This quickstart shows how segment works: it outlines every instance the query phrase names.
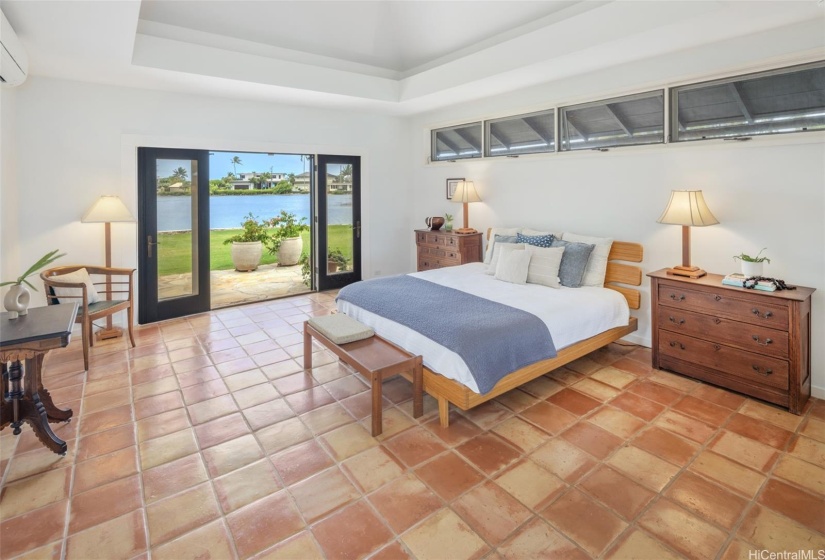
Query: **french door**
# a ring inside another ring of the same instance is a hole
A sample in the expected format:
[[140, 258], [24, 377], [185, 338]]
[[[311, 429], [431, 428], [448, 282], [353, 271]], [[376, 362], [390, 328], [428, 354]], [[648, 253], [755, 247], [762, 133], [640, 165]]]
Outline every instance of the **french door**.
[[[138, 148], [139, 181], [139, 217], [138, 221], [139, 255], [139, 323], [143, 324], [180, 316], [208, 311], [210, 306], [209, 189], [209, 152], [202, 150], [151, 148]], [[163, 231], [175, 231], [176, 235], [164, 235]]]
[[360, 280], [362, 276], [361, 263], [361, 235], [360, 156], [351, 156], [319, 155], [317, 159], [317, 200], [316, 231], [318, 251], [314, 258], [318, 290], [337, 289]]

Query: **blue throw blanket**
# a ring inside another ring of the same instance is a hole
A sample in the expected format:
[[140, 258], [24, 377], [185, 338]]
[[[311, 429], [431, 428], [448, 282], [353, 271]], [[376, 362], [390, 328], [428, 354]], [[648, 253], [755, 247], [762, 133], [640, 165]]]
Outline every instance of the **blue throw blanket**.
[[[489, 392], [502, 377], [516, 370], [541, 360], [555, 357], [557, 353], [547, 326], [533, 314], [438, 284], [410, 276], [398, 276], [358, 282], [340, 290], [338, 297], [365, 310], [408, 327], [459, 355], [467, 365], [482, 394]], [[452, 317], [461, 317], [457, 323]]]

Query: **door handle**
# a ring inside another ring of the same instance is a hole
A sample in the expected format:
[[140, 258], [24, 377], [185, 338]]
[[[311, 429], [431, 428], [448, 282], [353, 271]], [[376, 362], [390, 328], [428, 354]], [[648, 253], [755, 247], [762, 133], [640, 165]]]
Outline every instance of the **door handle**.
[[361, 223], [360, 220], [356, 221], [356, 225], [351, 228], [354, 229], [356, 233], [356, 238], [360, 239], [361, 229]]
[[161, 243], [157, 242], [153, 242], [153, 238], [151, 235], [147, 236], [147, 248], [148, 258], [152, 258], [153, 256], [153, 246], [159, 245]]

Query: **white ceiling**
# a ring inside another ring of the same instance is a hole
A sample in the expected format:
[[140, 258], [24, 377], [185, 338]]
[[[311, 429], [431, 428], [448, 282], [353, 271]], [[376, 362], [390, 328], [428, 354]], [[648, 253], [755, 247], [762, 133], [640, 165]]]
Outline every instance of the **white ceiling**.
[[411, 114], [660, 55], [776, 29], [776, 42], [781, 42], [793, 25], [806, 22], [819, 49], [825, 42], [825, 8], [820, 0], [778, 0], [560, 1], [294, 0], [285, 1], [207, 0], [121, 0], [117, 1], [1, 0], [0, 6], [30, 54], [30, 74], [152, 89], [281, 102], [351, 108], [397, 114]]

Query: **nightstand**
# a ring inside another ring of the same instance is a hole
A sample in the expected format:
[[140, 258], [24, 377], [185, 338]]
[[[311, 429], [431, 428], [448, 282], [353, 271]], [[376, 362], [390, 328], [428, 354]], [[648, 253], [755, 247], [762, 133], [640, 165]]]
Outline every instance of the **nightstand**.
[[421, 271], [482, 261], [482, 233], [468, 234], [460, 234], [452, 232], [424, 230], [415, 230], [415, 236], [417, 248], [417, 270]]
[[724, 387], [786, 407], [791, 413], [800, 414], [811, 393], [811, 296], [816, 289], [798, 286], [796, 290], [766, 292], [722, 285], [723, 275], [712, 274], [696, 279], [667, 275], [664, 269], [648, 274], [651, 279], [653, 367], [672, 371]]

